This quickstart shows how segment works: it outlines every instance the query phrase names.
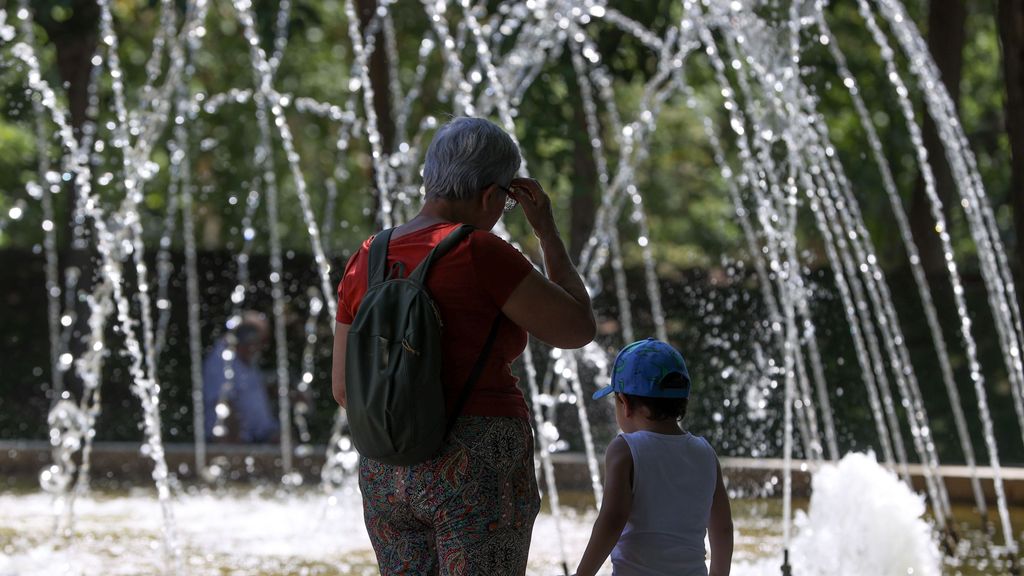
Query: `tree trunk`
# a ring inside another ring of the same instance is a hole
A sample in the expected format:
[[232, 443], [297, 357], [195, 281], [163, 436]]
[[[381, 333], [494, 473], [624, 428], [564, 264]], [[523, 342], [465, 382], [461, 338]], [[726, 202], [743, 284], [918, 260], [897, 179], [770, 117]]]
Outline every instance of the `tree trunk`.
[[61, 78], [66, 86], [72, 127], [76, 130], [76, 136], [80, 136], [80, 131], [86, 120], [88, 101], [89, 80], [92, 73], [92, 59], [96, 49], [97, 39], [98, 9], [91, 7], [89, 2], [77, 2], [72, 18], [59, 28], [48, 30], [57, 52], [57, 65]]
[[[944, 84], [954, 102], [958, 107], [963, 57], [966, 12], [964, 0], [931, 0], [928, 24], [928, 42], [930, 51], [938, 67]], [[919, 176], [914, 189], [909, 216], [912, 233], [921, 257], [921, 264], [928, 275], [942, 274], [945, 270], [945, 261], [927, 196], [923, 177]], [[936, 192], [942, 203], [947, 225], [949, 225], [950, 204], [955, 194], [955, 185], [934, 123], [930, 115], [925, 112], [923, 126], [923, 138], [935, 179]]]
[[[380, 135], [380, 143], [385, 156], [394, 152], [395, 126], [392, 114], [391, 97], [389, 81], [389, 64], [385, 43], [385, 37], [382, 24], [378, 23], [374, 26], [376, 31], [373, 37], [374, 49], [368, 60], [368, 73], [373, 94], [373, 108], [377, 117], [377, 129]], [[378, 8], [378, 0], [356, 0], [356, 7], [360, 23], [360, 27], [365, 39], [367, 30], [373, 20]], [[375, 169], [371, 165], [370, 174], [374, 189], [374, 208], [371, 218], [371, 223], [380, 224], [379, 213], [381, 204], [380, 195], [383, 192], [376, 187]]]
[[1024, 250], [1024, 71], [1021, 66], [1024, 61], [1024, 4], [1019, 0], [999, 0], [998, 12], [999, 32], [1002, 46], [1006, 92], [1005, 104], [1006, 122], [1011, 151], [1011, 184], [1010, 193], [1014, 216], [1014, 225], [1016, 237], [1016, 260], [1018, 277], [1017, 288], [1018, 297], [1024, 305]]
[[[567, 83], [571, 86], [570, 90], [575, 90], [571, 100], [574, 104], [572, 127], [573, 151], [573, 174], [571, 179], [573, 184], [570, 202], [570, 256], [577, 262], [579, 256], [594, 227], [595, 222], [597, 187], [597, 169], [587, 127], [585, 113], [578, 86], [574, 82], [572, 78]], [[572, 72], [571, 64], [568, 70]]]
[[[41, 3], [36, 12], [36, 20], [46, 31], [56, 50], [58, 72], [66, 89], [71, 126], [77, 139], [81, 139], [83, 127], [87, 119], [90, 81], [93, 71], [92, 59], [96, 50], [98, 37], [99, 7], [93, 0], [73, 0], [69, 18], [61, 21], [52, 20], [50, 10], [52, 2]], [[67, 239], [64, 244], [74, 250], [73, 241], [75, 195], [72, 183], [66, 196]]]
[[[58, 71], [66, 89], [71, 126], [77, 140], [81, 141], [89, 109], [89, 88], [93, 70], [92, 59], [96, 50], [98, 35], [99, 9], [97, 4], [90, 0], [76, 0], [71, 4], [71, 17], [58, 23], [50, 18], [49, 2], [36, 9], [36, 18], [55, 46]], [[77, 193], [73, 180], [65, 185], [64, 230], [64, 271], [75, 269], [79, 272], [76, 295], [86, 294], [91, 290], [95, 268], [87, 232], [83, 235], [76, 235], [75, 229], [87, 227], [88, 223], [76, 222], [75, 211]], [[83, 297], [75, 298], [74, 322], [68, 351], [77, 358], [82, 354], [88, 329], [89, 308]], [[65, 390], [78, 390], [81, 385], [74, 370], [68, 370], [65, 374]], [[45, 149], [39, 153], [48, 153]]]

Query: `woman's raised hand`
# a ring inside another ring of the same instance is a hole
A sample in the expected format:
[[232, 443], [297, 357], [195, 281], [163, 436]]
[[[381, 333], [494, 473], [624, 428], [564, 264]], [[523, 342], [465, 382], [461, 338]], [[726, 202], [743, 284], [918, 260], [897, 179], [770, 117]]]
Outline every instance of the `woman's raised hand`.
[[550, 198], [537, 180], [530, 178], [516, 178], [511, 181], [510, 188], [516, 200], [522, 207], [524, 213], [536, 236], [542, 239], [558, 233], [553, 214]]
[[502, 309], [507, 317], [534, 336], [551, 345], [562, 348], [581, 348], [593, 339], [596, 331], [590, 296], [559, 235], [553, 214], [550, 198], [536, 180], [516, 177], [510, 184], [513, 196], [521, 206], [539, 241], [544, 260], [546, 277], [533, 270], [512, 292]]

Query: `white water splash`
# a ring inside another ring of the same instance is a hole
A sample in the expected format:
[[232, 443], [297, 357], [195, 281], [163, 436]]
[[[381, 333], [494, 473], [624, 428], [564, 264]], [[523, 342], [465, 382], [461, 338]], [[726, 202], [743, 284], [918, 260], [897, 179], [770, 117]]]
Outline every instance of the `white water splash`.
[[916, 494], [893, 473], [877, 463], [873, 454], [849, 453], [837, 465], [825, 465], [813, 475], [812, 492], [808, 513], [798, 512], [795, 521], [797, 532], [791, 547], [793, 572], [796, 576], [890, 574], [912, 574], [916, 576], [938, 576], [941, 572], [941, 556], [930, 526], [924, 519], [925, 507], [924, 497]]

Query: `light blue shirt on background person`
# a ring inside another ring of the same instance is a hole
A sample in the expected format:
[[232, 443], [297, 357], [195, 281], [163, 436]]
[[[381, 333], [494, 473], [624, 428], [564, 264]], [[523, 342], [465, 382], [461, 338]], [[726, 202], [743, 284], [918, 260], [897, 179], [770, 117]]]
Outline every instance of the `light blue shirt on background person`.
[[[232, 385], [226, 399], [231, 415], [227, 420], [227, 426], [237, 426], [238, 430], [226, 430], [222, 436], [239, 440], [246, 443], [274, 442], [279, 433], [279, 423], [275, 417], [266, 387], [264, 374], [259, 368], [259, 353], [265, 345], [270, 333], [262, 314], [247, 314], [236, 331], [238, 344], [231, 363], [234, 373]], [[227, 348], [227, 339], [221, 336], [205, 359], [203, 366], [205, 425], [207, 437], [213, 439], [214, 428], [217, 422], [216, 408], [221, 396], [222, 388], [226, 385], [224, 352]]]

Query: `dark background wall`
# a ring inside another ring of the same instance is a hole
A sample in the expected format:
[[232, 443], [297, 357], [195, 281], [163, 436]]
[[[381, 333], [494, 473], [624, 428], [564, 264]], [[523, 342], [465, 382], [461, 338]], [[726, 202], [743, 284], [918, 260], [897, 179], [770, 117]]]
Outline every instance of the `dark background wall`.
[[[771, 346], [764, 308], [754, 277], [739, 263], [708, 270], [695, 270], [663, 277], [660, 285], [671, 339], [685, 354], [694, 380], [694, 396], [687, 422], [691, 429], [710, 438], [723, 456], [781, 456], [781, 380], [756, 359], [759, 348], [765, 359], [777, 356]], [[25, 250], [0, 250], [0, 371], [0, 439], [46, 439], [50, 375], [42, 256]], [[842, 450], [878, 448], [876, 434], [843, 309], [827, 268], [809, 272], [813, 308]], [[171, 313], [167, 344], [159, 365], [165, 442], [192, 442], [191, 388], [182, 255], [176, 253], [170, 287]], [[963, 462], [949, 406], [926, 329], [915, 300], [901, 290], [912, 283], [898, 272], [889, 277], [942, 459], [947, 463]], [[979, 279], [968, 276], [966, 286], [976, 328], [1003, 462], [1024, 463], [1024, 452], [995, 335], [985, 311], [984, 290]], [[140, 407], [130, 388], [125, 359], [119, 354], [121, 339], [108, 329], [108, 344], [116, 352], [106, 359], [102, 387], [102, 410], [97, 423], [97, 440], [140, 440]], [[234, 258], [227, 252], [200, 252], [199, 257], [203, 345], [205, 351], [220, 332], [230, 310], [228, 296], [236, 283]], [[299, 378], [304, 340], [303, 327], [308, 313], [307, 288], [319, 285], [311, 259], [304, 254], [287, 253], [284, 278], [289, 298], [289, 348], [293, 387]], [[324, 311], [320, 318], [313, 393], [315, 409], [308, 420], [314, 443], [326, 443], [336, 408], [330, 393], [331, 320]], [[987, 462], [974, 393], [958, 348], [953, 315], [943, 318], [963, 401], [980, 462]], [[590, 417], [600, 449], [616, 433], [610, 402], [590, 401], [595, 370], [584, 367], [582, 376]], [[622, 343], [615, 319], [620, 315], [613, 291], [604, 291], [595, 300], [602, 327], [597, 341], [612, 354]], [[654, 334], [641, 270], [629, 270], [637, 339]], [[267, 257], [256, 254], [250, 261], [253, 283], [247, 307], [270, 312]], [[583, 450], [575, 406], [565, 404], [554, 416], [571, 450]], [[750, 407], [751, 391], [765, 375], [776, 378], [780, 387], [767, 395], [767, 406], [761, 415]], [[534, 342], [542, 386], [547, 362], [546, 348]], [[273, 348], [267, 350], [263, 360], [267, 374], [273, 374]], [[343, 270], [344, 253], [332, 262], [333, 270]], [[951, 298], [937, 286], [936, 301]], [[909, 431], [903, 426], [908, 450], [913, 454]], [[515, 366], [526, 389], [521, 363]]]

